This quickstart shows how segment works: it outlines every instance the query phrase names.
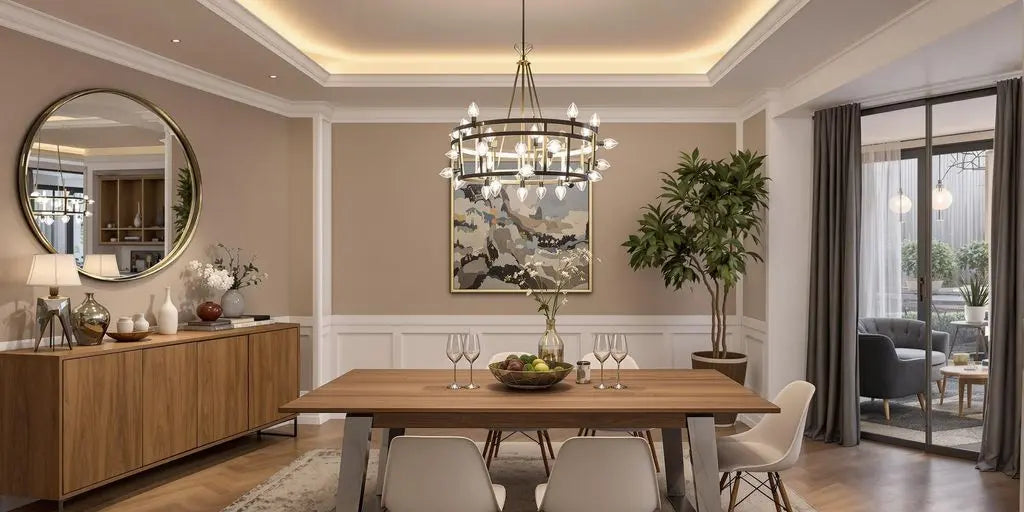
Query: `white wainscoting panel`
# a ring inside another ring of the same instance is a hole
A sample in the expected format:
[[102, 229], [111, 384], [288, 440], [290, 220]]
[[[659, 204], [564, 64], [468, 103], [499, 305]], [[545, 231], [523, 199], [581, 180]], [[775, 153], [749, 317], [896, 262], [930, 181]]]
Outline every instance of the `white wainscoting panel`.
[[[531, 315], [336, 315], [331, 319], [336, 343], [335, 360], [325, 366], [331, 370], [325, 376], [325, 382], [355, 368], [451, 368], [444, 350], [448, 332], [475, 332], [481, 336], [481, 355], [474, 367], [483, 369], [493, 353], [509, 351], [536, 352], [537, 342], [544, 328], [543, 317]], [[574, 362], [591, 350], [592, 335], [601, 332], [622, 333], [628, 336], [631, 354], [642, 368], [691, 368], [690, 352], [709, 349], [710, 317], [698, 315], [657, 316], [589, 315], [565, 315], [558, 319], [558, 330], [566, 346], [565, 360]], [[742, 335], [742, 326], [737, 318], [730, 318], [727, 325], [728, 337], [738, 350], [756, 349], [758, 354], [752, 361], [748, 375], [760, 386], [761, 369], [753, 361], [760, 362], [760, 341], [751, 342], [749, 337]], [[467, 367], [463, 360], [459, 367]]]

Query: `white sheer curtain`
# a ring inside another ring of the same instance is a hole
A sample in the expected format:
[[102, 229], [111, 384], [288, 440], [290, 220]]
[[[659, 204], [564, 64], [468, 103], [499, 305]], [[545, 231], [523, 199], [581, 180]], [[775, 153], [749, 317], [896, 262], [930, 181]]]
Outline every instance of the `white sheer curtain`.
[[900, 217], [898, 199], [891, 205], [890, 201], [900, 196], [900, 191], [909, 196], [907, 186], [914, 187], [912, 183], [901, 183], [901, 161], [899, 144], [894, 143], [866, 146], [862, 150], [862, 205], [861, 222], [859, 308], [859, 317], [899, 317], [902, 313], [902, 273], [901, 268], [902, 230], [909, 217], [905, 214]]

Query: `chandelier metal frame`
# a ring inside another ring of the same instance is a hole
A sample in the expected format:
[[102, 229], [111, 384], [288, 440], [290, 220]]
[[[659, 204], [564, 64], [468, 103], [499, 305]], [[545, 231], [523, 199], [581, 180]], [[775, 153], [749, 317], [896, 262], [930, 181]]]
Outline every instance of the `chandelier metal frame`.
[[[557, 184], [555, 194], [562, 200], [568, 188], [586, 189], [586, 184], [603, 180], [602, 172], [610, 168], [610, 163], [598, 156], [600, 151], [614, 148], [618, 143], [613, 139], [598, 140], [600, 118], [595, 112], [587, 123], [578, 121], [579, 110], [573, 102], [566, 111], [568, 119], [544, 117], [528, 57], [533, 47], [526, 42], [525, 5], [522, 1], [521, 41], [514, 46], [519, 57], [506, 117], [497, 119], [479, 119], [480, 110], [475, 102], [468, 107], [469, 120], [464, 118], [450, 132], [449, 166], [440, 171], [442, 178], [450, 179], [454, 189], [462, 188], [467, 183], [485, 185], [484, 196], [497, 195], [502, 185], [518, 184], [520, 200], [525, 200], [527, 185], [537, 186], [537, 195], [542, 198], [544, 185]], [[519, 102], [519, 117], [511, 117], [518, 96]]]

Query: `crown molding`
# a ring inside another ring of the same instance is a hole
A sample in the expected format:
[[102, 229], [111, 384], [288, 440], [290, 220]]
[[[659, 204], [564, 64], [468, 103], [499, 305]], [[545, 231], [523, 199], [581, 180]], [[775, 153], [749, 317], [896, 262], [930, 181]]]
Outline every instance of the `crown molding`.
[[0, 0], [0, 25], [7, 28], [114, 63], [177, 83], [285, 116], [291, 106], [290, 102], [282, 98], [181, 63], [27, 7], [9, 0]]
[[749, 30], [726, 53], [705, 75], [710, 85], [714, 85], [726, 75], [755, 50], [811, 0], [780, 0]]
[[[599, 112], [603, 121], [614, 123], [732, 123], [736, 121], [736, 109], [731, 107], [663, 108], [657, 107], [599, 107], [594, 110]], [[453, 125], [463, 113], [464, 107], [405, 108], [377, 107], [334, 107], [330, 120], [335, 123], [443, 123]], [[506, 109], [483, 108], [480, 118], [502, 118], [508, 113]]]
[[196, 0], [202, 5], [271, 51], [322, 86], [326, 84], [331, 74], [325, 69], [286, 39], [267, 25], [260, 19], [234, 0]]

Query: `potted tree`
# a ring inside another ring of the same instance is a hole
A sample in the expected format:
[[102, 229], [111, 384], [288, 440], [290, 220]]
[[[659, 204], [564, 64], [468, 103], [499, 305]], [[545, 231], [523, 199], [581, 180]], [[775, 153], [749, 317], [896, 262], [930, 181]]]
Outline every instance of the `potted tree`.
[[[735, 153], [727, 160], [709, 160], [701, 156], [697, 148], [691, 153], [682, 152], [678, 166], [674, 171], [663, 173], [660, 202], [644, 206], [637, 233], [624, 242], [632, 269], [658, 268], [663, 275], [665, 286], [678, 290], [685, 285], [701, 284], [710, 295], [712, 317], [711, 350], [694, 352], [691, 357], [693, 367], [716, 369], [742, 385], [745, 380], [747, 355], [728, 350], [726, 331], [726, 309], [730, 293], [745, 273], [748, 259], [762, 261], [762, 256], [748, 248], [748, 243], [759, 244], [764, 222], [762, 214], [767, 207], [768, 178], [761, 173], [764, 157], [748, 150]], [[715, 420], [719, 425], [733, 423], [736, 415], [718, 415]]]

